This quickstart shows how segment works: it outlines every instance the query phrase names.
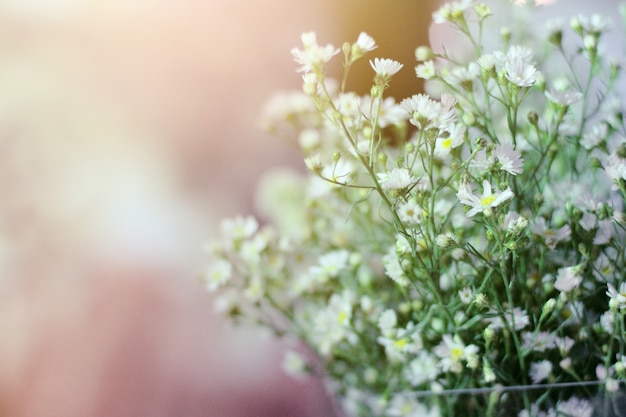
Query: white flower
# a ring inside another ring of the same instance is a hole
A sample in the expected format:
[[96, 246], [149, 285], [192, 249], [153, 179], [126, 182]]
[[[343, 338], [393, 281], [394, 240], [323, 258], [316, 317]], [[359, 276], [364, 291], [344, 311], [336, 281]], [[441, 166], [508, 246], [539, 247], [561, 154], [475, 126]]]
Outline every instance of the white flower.
[[219, 259], [212, 264], [203, 275], [203, 279], [206, 287], [209, 291], [213, 291], [220, 287], [227, 282], [230, 278], [232, 274], [232, 267], [231, 263], [223, 259]]
[[549, 101], [557, 105], [568, 107], [582, 100], [583, 96], [582, 92], [571, 90], [566, 91], [546, 91], [545, 94]]
[[531, 332], [523, 333], [523, 337], [522, 350], [531, 350], [537, 352], [544, 352], [545, 350], [552, 349], [556, 347], [556, 335], [552, 333], [546, 332], [540, 332], [536, 333]]
[[580, 399], [576, 397], [572, 397], [564, 402], [559, 402], [557, 407], [558, 415], [561, 415], [571, 417], [592, 417], [594, 410], [593, 406], [590, 401], [584, 399]]
[[485, 320], [489, 323], [488, 327], [494, 329], [502, 329], [508, 326], [516, 330], [520, 330], [528, 326], [530, 323], [529, 317], [526, 311], [518, 307], [515, 307], [512, 312], [508, 310], [504, 315], [504, 317], [500, 314], [493, 312], [496, 314], [494, 317], [490, 317]]
[[559, 350], [560, 354], [564, 357], [568, 355], [575, 342], [574, 340], [569, 337], [565, 336], [566, 337], [557, 337], [556, 340], [556, 346]]
[[620, 155], [619, 150], [615, 149], [603, 163], [605, 172], [606, 174], [613, 182], [618, 183], [622, 180], [626, 180], [626, 158], [622, 158]]
[[386, 78], [390, 77], [397, 73], [404, 65], [392, 59], [383, 58], [385, 59], [378, 58], [374, 58], [374, 62], [370, 60], [370, 64], [377, 76], [381, 77]]
[[505, 171], [513, 175], [521, 174], [523, 170], [523, 160], [521, 157], [521, 153], [514, 149], [513, 144], [501, 144], [496, 146], [492, 154], [492, 157], [501, 170]]
[[415, 51], [415, 57], [417, 61], [421, 62], [429, 60], [433, 58], [434, 54], [432, 49], [428, 46], [425, 46], [421, 45], [423, 46], [418, 46]]
[[453, 22], [460, 19], [465, 11], [473, 4], [473, 0], [462, 0], [454, 2], [445, 4], [432, 15], [433, 22], [439, 24], [447, 22]]
[[608, 244], [611, 240], [613, 236], [613, 225], [611, 221], [607, 219], [598, 222], [598, 229], [594, 237], [593, 242], [594, 245], [601, 245]]
[[607, 284], [608, 289], [606, 294], [609, 298], [609, 305], [610, 309], [614, 311], [622, 309], [626, 309], [626, 282], [622, 282], [620, 285], [618, 290], [610, 283]]
[[443, 159], [447, 158], [450, 154], [452, 149], [457, 148], [462, 145], [463, 145], [465, 132], [466, 130], [464, 126], [460, 124], [452, 124], [447, 130], [448, 134], [446, 138], [441, 137], [437, 137], [435, 144], [435, 148], [434, 152], [436, 157]]
[[321, 174], [322, 178], [329, 179], [336, 182], [345, 183], [350, 181], [354, 168], [352, 164], [344, 158], [343, 158], [333, 164], [324, 167]]
[[409, 284], [409, 281], [404, 272], [396, 253], [395, 246], [390, 248], [389, 252], [383, 257], [383, 264], [386, 275], [401, 286], [405, 286]]
[[424, 94], [417, 94], [403, 100], [399, 105], [409, 113], [411, 123], [421, 129], [428, 129], [433, 128], [445, 130], [456, 121], [455, 106], [457, 101], [450, 95], [443, 93], [440, 102], [436, 101]]
[[336, 344], [353, 335], [351, 328], [352, 310], [352, 298], [347, 291], [342, 294], [333, 294], [330, 299], [325, 309], [321, 310], [313, 320], [313, 335], [318, 348], [322, 355], [327, 355]]
[[244, 218], [240, 216], [232, 219], [224, 219], [221, 223], [221, 231], [226, 240], [231, 240], [235, 242], [251, 237], [258, 229], [258, 223], [255, 218], [249, 216]]
[[479, 213], [487, 215], [491, 214], [491, 209], [496, 207], [514, 197], [513, 192], [508, 188], [501, 192], [493, 192], [490, 184], [487, 180], [483, 180], [483, 194], [479, 197], [472, 194], [468, 184], [462, 184], [459, 188], [457, 195], [461, 203], [469, 206], [472, 208], [466, 213], [469, 218]]
[[376, 42], [371, 36], [364, 32], [361, 32], [358, 37], [356, 42], [353, 48], [353, 55], [360, 56], [377, 48]]
[[591, 128], [587, 128], [581, 139], [581, 144], [585, 149], [589, 150], [599, 145], [606, 139], [608, 132], [608, 124], [603, 122], [603, 123], [594, 124]]
[[378, 326], [383, 336], [387, 337], [391, 337], [391, 335], [395, 334], [397, 322], [397, 316], [395, 311], [391, 309], [386, 309], [380, 316], [378, 322]]
[[267, 247], [268, 241], [268, 236], [261, 234], [257, 234], [251, 239], [244, 241], [241, 245], [239, 252], [241, 259], [251, 264], [258, 264], [261, 260], [261, 255], [263, 251]]
[[545, 220], [541, 217], [537, 217], [533, 223], [531, 227], [532, 232], [537, 235], [543, 237], [546, 244], [550, 249], [554, 249], [557, 243], [562, 242], [568, 240], [571, 234], [571, 230], [569, 225], [565, 225], [558, 229], [551, 229], [547, 227]]
[[348, 264], [349, 252], [345, 250], [335, 250], [337, 251], [332, 251], [320, 256], [318, 263], [319, 267], [318, 272], [323, 274], [329, 277], [337, 277], [338, 275]]
[[379, 174], [379, 180], [383, 189], [397, 190], [401, 190], [406, 189], [410, 187], [415, 184], [418, 180], [412, 176], [408, 169], [404, 168], [394, 168], [393, 170], [388, 172], [383, 175]]
[[302, 379], [307, 373], [307, 363], [304, 357], [299, 353], [292, 350], [288, 350], [285, 354], [283, 358], [282, 364], [282, 369], [289, 375], [297, 379]]
[[580, 266], [575, 266], [571, 267], [563, 267], [558, 270], [557, 277], [554, 286], [557, 290], [566, 293], [570, 292], [576, 288], [581, 284], [582, 280], [582, 276], [580, 272]]
[[417, 77], [422, 79], [427, 80], [434, 78], [437, 74], [435, 66], [433, 61], [430, 60], [416, 66], [415, 71]]
[[492, 71], [495, 71], [496, 64], [495, 57], [491, 54], [485, 54], [478, 58], [477, 62], [481, 70], [488, 73]]
[[444, 334], [442, 340], [443, 341], [432, 350], [440, 359], [440, 365], [444, 372], [450, 371], [454, 373], [460, 373], [462, 370], [462, 361], [466, 361], [469, 368], [475, 368], [478, 364], [478, 347], [474, 345], [465, 345], [458, 335], [452, 336], [448, 334]]
[[512, 83], [520, 87], [531, 87], [537, 80], [539, 73], [533, 64], [532, 50], [517, 45], [513, 45], [509, 49], [506, 54], [500, 51], [493, 52], [498, 71], [503, 70], [507, 79]]
[[548, 378], [552, 372], [553, 366], [551, 362], [547, 360], [541, 360], [543, 361], [535, 362], [531, 363], [530, 372], [529, 370], [529, 375], [533, 383], [536, 384]]
[[335, 105], [337, 109], [343, 118], [343, 120], [349, 124], [353, 124], [358, 121], [358, 117], [361, 112], [361, 99], [356, 93], [351, 92], [340, 94], [335, 101]]
[[321, 158], [319, 154], [314, 154], [305, 158], [304, 161], [307, 168], [308, 169], [313, 173], [317, 175], [318, 175], [323, 171], [324, 167], [323, 163], [321, 162]]
[[415, 200], [412, 199], [404, 203], [399, 206], [397, 212], [399, 217], [402, 222], [410, 224], [417, 224], [421, 223], [423, 210], [417, 203]]
[[473, 83], [478, 77], [480, 73], [480, 68], [478, 64], [472, 61], [467, 67], [461, 66], [453, 68], [445, 78], [445, 80], [452, 84], [460, 87], [471, 92]]
[[593, 14], [592, 16], [579, 15], [573, 18], [571, 24], [573, 27], [580, 26], [584, 32], [592, 34], [598, 34], [612, 27], [612, 22], [608, 19], [601, 15], [597, 14]]
[[600, 324], [602, 328], [606, 333], [611, 334], [612, 334], [614, 330], [615, 317], [614, 312], [610, 310], [605, 312], [600, 316]]
[[425, 350], [420, 350], [416, 358], [411, 361], [405, 369], [405, 373], [409, 382], [415, 387], [419, 386], [427, 382], [433, 381], [439, 376], [438, 360]]
[[465, 287], [458, 291], [459, 298], [463, 304], [468, 305], [470, 304], [474, 297], [474, 295], [473, 290], [469, 287]]
[[377, 339], [378, 343], [384, 346], [386, 354], [390, 361], [395, 362], [406, 362], [406, 354], [416, 354], [423, 346], [423, 345], [420, 333], [414, 327], [413, 323], [409, 322], [405, 328], [399, 329], [396, 330], [395, 334], [390, 334], [390, 336], [384, 336]]
[[293, 48], [291, 52], [296, 62], [301, 65], [297, 71], [302, 72], [313, 72], [321, 70], [324, 64], [325, 64], [331, 60], [333, 56], [339, 53], [339, 49], [330, 44], [322, 47], [317, 44], [316, 34], [313, 32], [305, 32], [301, 37], [304, 49]]
[[434, 414], [423, 404], [418, 401], [414, 393], [408, 392], [397, 392], [399, 393], [394, 393], [390, 401], [387, 409], [385, 415], [391, 417], [433, 417], [439, 414]]
[[399, 125], [408, 119], [407, 115], [403, 108], [397, 103], [393, 97], [386, 97], [380, 102], [377, 100], [373, 101], [369, 95], [362, 98], [361, 103], [361, 113], [367, 115], [373, 121], [375, 118], [379, 127], [383, 128], [394, 125]]

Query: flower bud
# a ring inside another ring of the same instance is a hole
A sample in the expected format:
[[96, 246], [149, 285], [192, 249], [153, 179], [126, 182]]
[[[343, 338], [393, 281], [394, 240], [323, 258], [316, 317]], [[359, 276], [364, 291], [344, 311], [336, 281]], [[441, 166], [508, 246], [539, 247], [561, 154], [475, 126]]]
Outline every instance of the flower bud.
[[421, 62], [423, 61], [427, 61], [433, 58], [434, 58], [434, 54], [432, 50], [429, 46], [420, 46], [416, 48], [415, 53], [416, 60]]
[[577, 17], [573, 17], [570, 21], [570, 26], [574, 32], [581, 36], [583, 32], [583, 28], [579, 18]]
[[556, 305], [556, 300], [553, 298], [549, 298], [543, 306], [542, 309], [541, 318], [546, 317], [550, 315], [554, 310]]
[[495, 332], [493, 328], [489, 327], [487, 327], [483, 332], [483, 337], [485, 341], [485, 344], [488, 345], [492, 342], [495, 336]]
[[483, 356], [483, 378], [486, 383], [491, 383], [495, 381], [496, 377], [492, 367], [491, 366], [487, 358]]
[[507, 27], [502, 27], [500, 31], [500, 35], [503, 40], [505, 44], [509, 42], [511, 38], [511, 29]]
[[596, 169], [602, 169], [604, 168], [602, 162], [596, 157], [591, 157], [589, 161], [590, 167]]

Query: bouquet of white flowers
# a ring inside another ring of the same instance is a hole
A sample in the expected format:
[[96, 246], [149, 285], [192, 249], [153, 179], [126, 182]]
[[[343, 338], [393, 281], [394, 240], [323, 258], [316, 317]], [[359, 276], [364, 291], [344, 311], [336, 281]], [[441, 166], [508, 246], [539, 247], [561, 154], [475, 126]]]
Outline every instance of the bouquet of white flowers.
[[[435, 24], [450, 25], [467, 40], [461, 54], [456, 43], [437, 50], [423, 46], [416, 48], [417, 77], [427, 80], [427, 94], [415, 94], [398, 103], [384, 92], [402, 64], [390, 59], [373, 58], [369, 61], [374, 73], [370, 95], [362, 96], [345, 90], [350, 68], [378, 46], [366, 33], [341, 48], [318, 44], [315, 33], [302, 35], [303, 46], [292, 51], [304, 79], [303, 91], [280, 95], [268, 104], [269, 127], [296, 136], [311, 175], [277, 182], [270, 192], [275, 206], [271, 223], [262, 227], [250, 216], [223, 221], [223, 235], [210, 245], [211, 262], [204, 275], [207, 288], [220, 291], [220, 307], [234, 319], [252, 321], [305, 342], [320, 359], [321, 367], [297, 351], [288, 352], [285, 364], [291, 373], [323, 376], [350, 416], [588, 416], [619, 412], [619, 389], [626, 376], [626, 254], [624, 202], [626, 195], [626, 135], [623, 104], [618, 93], [624, 74], [620, 61], [604, 53], [603, 41], [612, 24], [599, 15], [574, 17], [568, 27], [552, 20], [544, 30], [533, 30], [533, 7], [509, 4], [497, 11], [482, 3], [464, 0], [442, 6], [433, 16]], [[326, 63], [342, 52], [344, 60], [343, 77], [337, 81], [326, 76]], [[518, 30], [496, 27], [511, 15], [527, 17]]]

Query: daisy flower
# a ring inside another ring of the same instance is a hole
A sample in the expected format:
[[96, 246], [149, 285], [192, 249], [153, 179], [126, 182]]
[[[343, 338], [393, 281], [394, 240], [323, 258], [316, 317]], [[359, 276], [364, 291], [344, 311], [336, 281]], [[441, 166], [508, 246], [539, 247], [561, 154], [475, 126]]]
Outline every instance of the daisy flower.
[[483, 193], [480, 197], [471, 193], [471, 190], [468, 184], [462, 184], [458, 191], [457, 196], [462, 204], [472, 207], [467, 213], [467, 217], [472, 217], [481, 212], [486, 215], [491, 215], [492, 209], [513, 198], [514, 196], [513, 192], [508, 188], [501, 192], [494, 192], [490, 184], [487, 180], [483, 180]]
[[383, 58], [385, 59], [378, 58], [374, 58], [373, 62], [370, 59], [370, 64], [377, 76], [381, 77], [386, 78], [390, 77], [397, 73], [404, 65], [392, 59]]
[[509, 49], [506, 54], [500, 51], [494, 52], [494, 56], [497, 67], [504, 71], [506, 78], [512, 83], [519, 87], [531, 87], [537, 80], [539, 73], [535, 67], [532, 60], [532, 50], [517, 45], [513, 45]]
[[497, 145], [492, 154], [492, 158], [497, 162], [499, 169], [507, 172], [513, 175], [521, 174], [523, 170], [523, 160], [519, 151], [515, 150], [512, 144], [500, 144], [502, 145]]
[[405, 168], [394, 168], [393, 170], [383, 174], [378, 174], [381, 185], [384, 189], [397, 190], [401, 190], [406, 189], [415, 184], [418, 180], [410, 174], [409, 170]]
[[478, 364], [478, 347], [474, 345], [465, 345], [458, 335], [452, 336], [448, 334], [444, 334], [441, 343], [435, 347], [433, 351], [440, 359], [440, 365], [444, 371], [450, 371], [456, 373], [460, 373], [462, 370], [462, 361], [466, 361], [468, 367], [475, 368]]

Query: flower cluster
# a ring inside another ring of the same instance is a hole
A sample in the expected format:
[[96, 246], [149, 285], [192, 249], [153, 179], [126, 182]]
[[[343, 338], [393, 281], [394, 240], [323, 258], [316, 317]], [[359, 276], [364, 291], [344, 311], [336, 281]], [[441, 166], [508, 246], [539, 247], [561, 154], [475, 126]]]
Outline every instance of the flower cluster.
[[[603, 42], [612, 25], [600, 15], [575, 17], [569, 27], [552, 23], [532, 34], [497, 27], [497, 22], [510, 22], [510, 16], [497, 16], [487, 4], [464, 0], [445, 5], [433, 15], [435, 23], [448, 25], [465, 35], [473, 53], [453, 58], [454, 44], [439, 52], [425, 46], [417, 48], [416, 76], [427, 80], [427, 94], [410, 95], [398, 103], [384, 92], [403, 65], [391, 59], [372, 58], [373, 81], [369, 95], [360, 96], [345, 89], [350, 67], [377, 48], [374, 40], [365, 33], [341, 48], [318, 45], [314, 33], [302, 35], [303, 49], [292, 50], [303, 76], [303, 90], [273, 100], [267, 126], [287, 126], [301, 148], [310, 174], [276, 182], [265, 198], [276, 202], [263, 227], [252, 216], [224, 221], [222, 235], [209, 246], [212, 262], [204, 275], [208, 289], [220, 291], [220, 309], [234, 318], [267, 326], [280, 335], [295, 336], [311, 348], [324, 364], [321, 370], [297, 352], [288, 352], [286, 366], [290, 373], [323, 376], [350, 416], [591, 416], [598, 407], [613, 407], [609, 400], [626, 377], [626, 218], [623, 212], [626, 195], [626, 148], [625, 109], [618, 90], [624, 79], [618, 59], [604, 54]], [[342, 50], [345, 70], [341, 80], [330, 79], [324, 66]], [[511, 5], [500, 11], [515, 16], [524, 7], [532, 20], [532, 7]], [[496, 43], [492, 32], [501, 34]]]

